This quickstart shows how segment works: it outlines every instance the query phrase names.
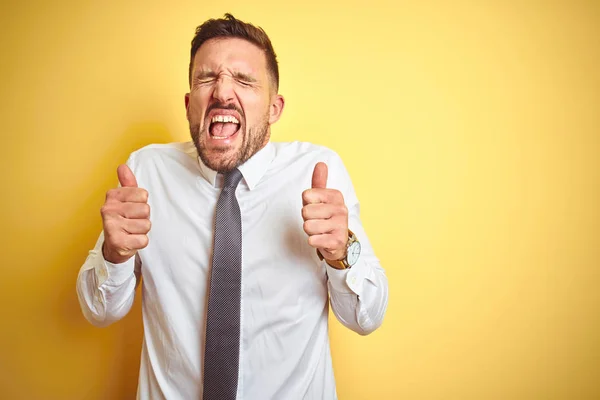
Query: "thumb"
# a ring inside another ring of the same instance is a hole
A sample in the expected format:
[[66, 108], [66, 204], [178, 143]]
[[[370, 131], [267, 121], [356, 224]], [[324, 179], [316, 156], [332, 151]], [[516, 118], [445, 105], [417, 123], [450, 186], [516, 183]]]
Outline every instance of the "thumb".
[[118, 179], [122, 187], [138, 187], [137, 181], [133, 173], [129, 167], [125, 164], [118, 166], [117, 171]]
[[328, 173], [328, 168], [326, 164], [322, 162], [318, 162], [315, 166], [313, 173], [312, 180], [312, 188], [326, 188]]

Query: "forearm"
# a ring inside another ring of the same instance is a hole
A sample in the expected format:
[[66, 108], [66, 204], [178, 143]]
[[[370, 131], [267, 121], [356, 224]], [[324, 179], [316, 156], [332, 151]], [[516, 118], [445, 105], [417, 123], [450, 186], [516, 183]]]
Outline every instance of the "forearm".
[[376, 256], [360, 219], [360, 207], [351, 186], [345, 196], [348, 200], [349, 210], [348, 228], [355, 234], [361, 246], [360, 255], [356, 263], [350, 269], [340, 270], [327, 266], [329, 294], [331, 307], [338, 320], [345, 326], [358, 333], [364, 335], [371, 333], [381, 325], [386, 311], [388, 300], [388, 282], [385, 272]]
[[328, 285], [331, 307], [338, 320], [346, 327], [362, 335], [366, 335], [374, 331], [382, 324], [387, 306], [388, 296], [388, 282], [383, 270], [378, 264], [362, 260], [350, 269], [346, 270], [336, 270], [328, 266], [327, 268], [329, 279]]
[[102, 246], [104, 242], [104, 236], [102, 232], [94, 248], [89, 254], [79, 273], [77, 280], [77, 293], [82, 311], [87, 320], [95, 326], [106, 326], [124, 317], [130, 309], [133, 303], [138, 277], [136, 273], [136, 258], [132, 257], [124, 263], [116, 265], [105, 261], [102, 252]]

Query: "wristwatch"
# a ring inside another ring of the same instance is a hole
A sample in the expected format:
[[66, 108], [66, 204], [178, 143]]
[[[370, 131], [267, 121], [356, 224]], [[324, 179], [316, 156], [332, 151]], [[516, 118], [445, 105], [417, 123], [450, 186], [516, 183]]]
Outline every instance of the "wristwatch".
[[361, 250], [361, 246], [356, 236], [352, 231], [348, 230], [348, 239], [346, 251], [346, 255], [343, 259], [339, 260], [329, 260], [324, 258], [317, 248], [317, 255], [321, 261], [325, 260], [327, 264], [336, 269], [340, 269], [341, 270], [350, 268], [357, 262], [360, 255]]

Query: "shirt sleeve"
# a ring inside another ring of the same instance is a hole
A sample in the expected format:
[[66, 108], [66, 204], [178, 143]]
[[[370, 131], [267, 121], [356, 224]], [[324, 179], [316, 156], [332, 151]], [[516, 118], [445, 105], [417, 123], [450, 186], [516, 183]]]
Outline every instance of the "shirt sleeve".
[[[76, 288], [80, 306], [85, 317], [90, 323], [96, 326], [103, 327], [121, 319], [129, 312], [133, 303], [136, 288], [141, 278], [141, 260], [138, 254], [123, 263], [115, 264], [106, 261], [103, 255], [104, 233], [102, 230], [95, 246], [89, 253], [78, 274]], [[126, 164], [136, 173], [135, 153], [130, 155]]]
[[340, 270], [331, 267], [323, 261], [327, 270], [330, 301], [333, 313], [342, 324], [352, 330], [362, 335], [366, 335], [372, 332], [382, 324], [388, 301], [388, 283], [386, 275], [377, 258], [369, 241], [360, 219], [360, 207], [349, 176], [339, 157], [333, 165], [337, 171], [329, 169], [336, 172], [335, 182], [339, 185], [338, 189], [343, 193], [349, 215], [349, 228], [356, 236], [361, 245], [361, 253], [357, 262], [350, 269]]
[[102, 253], [102, 248], [104, 241], [104, 235], [102, 231], [94, 248], [90, 252], [79, 272], [76, 285], [79, 302], [83, 313], [86, 319], [95, 326], [104, 327], [124, 317], [129, 311], [133, 303], [136, 288], [141, 275], [141, 263], [138, 255], [120, 264], [114, 264], [105, 260]]

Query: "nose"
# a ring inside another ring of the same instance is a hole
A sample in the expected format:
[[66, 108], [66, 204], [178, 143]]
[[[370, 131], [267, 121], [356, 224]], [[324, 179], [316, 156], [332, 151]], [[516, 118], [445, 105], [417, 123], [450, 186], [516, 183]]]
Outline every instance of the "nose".
[[214, 87], [213, 93], [212, 97], [216, 100], [222, 103], [227, 103], [234, 100], [234, 95], [233, 84], [232, 79], [227, 76], [222, 75], [218, 77], [218, 78]]

